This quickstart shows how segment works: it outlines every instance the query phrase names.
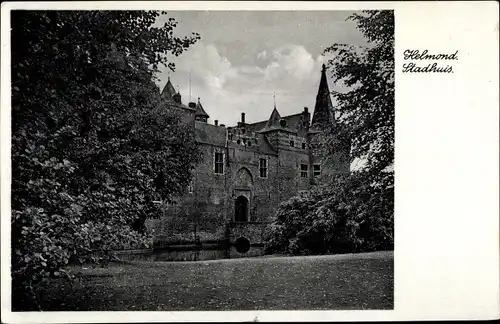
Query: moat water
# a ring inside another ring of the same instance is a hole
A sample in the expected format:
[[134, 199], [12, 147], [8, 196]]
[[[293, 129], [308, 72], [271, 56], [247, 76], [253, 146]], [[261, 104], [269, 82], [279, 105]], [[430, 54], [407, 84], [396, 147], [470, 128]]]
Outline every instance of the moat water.
[[260, 256], [264, 254], [263, 247], [253, 246], [245, 253], [238, 252], [236, 248], [234, 246], [227, 248], [220, 248], [216, 247], [206, 248], [179, 249], [174, 248], [164, 249], [156, 249], [153, 251], [138, 251], [128, 252], [124, 251], [116, 255], [120, 260], [127, 261], [146, 261], [151, 262], [160, 261], [201, 261], [223, 259], [230, 259], [252, 257]]

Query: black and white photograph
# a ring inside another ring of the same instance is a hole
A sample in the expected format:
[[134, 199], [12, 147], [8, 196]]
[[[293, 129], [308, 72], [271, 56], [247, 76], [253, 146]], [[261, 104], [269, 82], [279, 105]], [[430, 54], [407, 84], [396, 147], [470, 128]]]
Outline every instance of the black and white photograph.
[[[492, 49], [489, 31], [498, 18], [478, 18], [488, 7], [476, 10], [469, 4], [446, 7], [436, 2], [426, 11], [415, 4], [319, 4], [263, 2], [242, 3], [158, 2], [143, 4], [114, 3], [2, 5], [2, 167], [2, 313], [2, 322], [20, 322], [238, 320], [243, 313], [246, 321], [284, 320], [334, 320], [336, 314], [364, 314], [364, 319], [429, 319], [437, 314], [466, 317], [489, 316], [499, 295], [494, 289], [498, 264], [491, 255], [498, 247], [498, 211], [489, 202], [499, 188], [490, 181], [496, 158], [485, 152], [496, 144], [498, 109], [491, 109], [498, 80], [490, 76], [498, 62], [498, 49]], [[443, 23], [434, 29], [423, 18]], [[483, 162], [479, 169], [472, 167], [472, 159]]]
[[65, 311], [334, 310], [393, 309], [394, 172], [394, 15], [392, 10], [340, 11], [40, 11], [13, 10], [11, 14], [12, 114], [12, 311]]

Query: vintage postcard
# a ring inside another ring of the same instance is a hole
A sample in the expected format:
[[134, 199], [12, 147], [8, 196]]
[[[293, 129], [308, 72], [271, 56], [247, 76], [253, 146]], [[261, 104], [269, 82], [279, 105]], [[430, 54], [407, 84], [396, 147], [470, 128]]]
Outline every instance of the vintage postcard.
[[493, 319], [499, 316], [498, 133], [498, 2], [293, 2], [159, 1], [155, 2], [8, 2], [2, 4], [1, 180], [2, 199], [2, 323], [20, 323], [236, 321], [316, 321], [456, 319]]

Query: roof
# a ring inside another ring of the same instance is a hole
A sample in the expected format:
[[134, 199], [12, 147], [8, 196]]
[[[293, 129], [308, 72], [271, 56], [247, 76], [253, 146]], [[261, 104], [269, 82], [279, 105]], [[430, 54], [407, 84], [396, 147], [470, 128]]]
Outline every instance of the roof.
[[267, 124], [266, 125], [267, 128], [270, 128], [276, 126], [280, 126], [281, 117], [279, 113], [276, 108], [275, 106], [274, 108], [269, 119]]
[[[203, 144], [207, 144], [222, 147], [226, 146], [226, 133], [227, 129], [225, 127], [217, 126], [205, 123], [206, 122], [195, 121], [195, 138], [196, 142]], [[262, 153], [275, 155], [277, 153], [264, 134], [256, 134], [257, 141], [257, 145], [252, 146], [247, 148], [257, 150]]]
[[265, 127], [268, 122], [268, 120], [267, 120], [259, 122], [250, 124], [246, 124], [245, 127], [248, 131], [254, 132], [259, 131]]
[[281, 121], [282, 119], [280, 115], [275, 106], [268, 121], [265, 126], [265, 127], [260, 130], [262, 132], [278, 129], [282, 129], [285, 128], [281, 125]]
[[177, 97], [178, 95], [180, 100], [180, 93], [177, 93], [174, 88], [170, 80], [170, 78], [168, 78], [168, 80], [160, 95], [160, 96], [164, 103], [165, 103], [169, 106], [173, 106], [186, 109], [189, 110], [194, 111], [195, 109], [189, 107], [182, 103], [182, 102], [178, 103], [175, 99], [176, 95]]
[[176, 92], [170, 80], [170, 78], [168, 78], [168, 80], [166, 84], [161, 93], [161, 98], [166, 100], [169, 101], [174, 101], [174, 96], [176, 93]]
[[305, 126], [304, 123], [308, 124], [310, 120], [304, 120], [304, 114], [302, 113], [298, 113], [300, 114], [296, 114], [282, 117], [282, 119], [286, 120], [286, 128], [287, 128], [291, 130], [298, 130], [303, 127]]
[[197, 142], [219, 146], [226, 146], [226, 128], [224, 127], [212, 125], [204, 122], [195, 121], [195, 138]]
[[333, 121], [333, 106], [327, 81], [326, 74], [326, 68], [324, 64], [323, 64], [321, 73], [321, 77], [317, 95], [316, 100], [312, 121], [312, 125], [320, 124], [324, 125], [329, 124]]
[[198, 98], [198, 101], [196, 105], [196, 109], [195, 116], [199, 116], [209, 118], [209, 116], [205, 111], [200, 101], [200, 98]]
[[264, 134], [257, 134], [258, 144], [259, 148], [259, 152], [270, 154], [277, 154], [276, 150], [273, 147], [269, 142], [267, 138]]
[[[279, 122], [275, 124], [275, 122], [271, 123], [271, 127], [267, 127], [271, 119], [276, 118], [276, 116], [273, 117], [274, 109], [269, 120], [262, 121], [245, 125], [245, 128], [249, 131], [253, 132], [268, 131], [276, 129], [279, 129], [291, 132], [295, 132], [301, 128], [303, 122], [309, 125], [310, 121], [308, 120], [304, 120], [304, 114], [302, 113], [295, 114], [281, 117], [279, 118], [286, 121], [286, 128], [282, 127]], [[279, 115], [276, 109], [276, 113]], [[274, 124], [277, 127], [273, 127]]]

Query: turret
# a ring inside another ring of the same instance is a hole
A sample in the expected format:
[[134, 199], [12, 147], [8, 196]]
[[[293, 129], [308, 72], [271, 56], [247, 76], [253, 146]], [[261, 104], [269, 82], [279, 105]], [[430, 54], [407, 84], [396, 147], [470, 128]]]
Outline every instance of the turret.
[[199, 97], [198, 96], [198, 101], [195, 107], [196, 111], [195, 112], [195, 118], [197, 121], [201, 121], [206, 123], [209, 116], [204, 109], [202, 105]]
[[174, 87], [171, 82], [170, 77], [168, 77], [168, 80], [166, 84], [161, 93], [161, 98], [167, 101], [174, 101], [174, 97], [176, 94]]

